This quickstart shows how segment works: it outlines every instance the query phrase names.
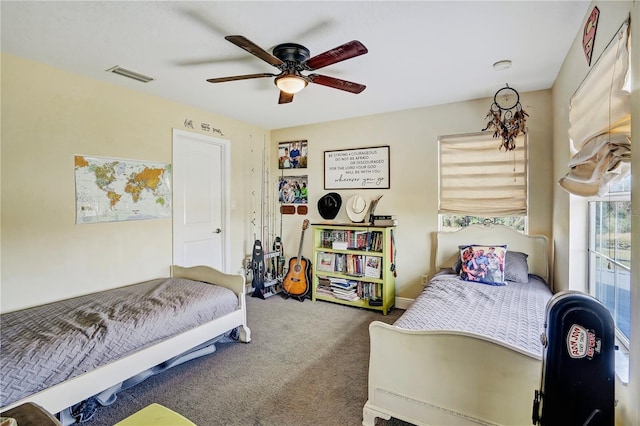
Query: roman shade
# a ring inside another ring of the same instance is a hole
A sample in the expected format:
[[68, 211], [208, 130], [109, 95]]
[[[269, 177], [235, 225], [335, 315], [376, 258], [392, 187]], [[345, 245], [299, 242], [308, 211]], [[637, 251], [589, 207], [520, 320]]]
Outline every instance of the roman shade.
[[609, 188], [631, 172], [630, 99], [629, 44], [629, 25], [628, 21], [622, 25], [586, 77], [570, 101], [569, 126], [570, 149], [574, 154], [568, 163], [569, 171], [559, 182], [560, 186], [570, 193], [581, 196], [601, 196], [607, 193]]
[[439, 213], [443, 213], [487, 217], [521, 216], [527, 214], [527, 134], [522, 134], [516, 138], [516, 149], [506, 152], [500, 150], [501, 144], [498, 139], [494, 139], [491, 132], [483, 132], [461, 135], [441, 136], [439, 140]]

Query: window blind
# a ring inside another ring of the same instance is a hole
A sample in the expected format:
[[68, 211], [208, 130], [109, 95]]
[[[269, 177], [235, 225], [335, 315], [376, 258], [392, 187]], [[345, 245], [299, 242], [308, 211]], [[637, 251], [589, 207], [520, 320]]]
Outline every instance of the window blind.
[[571, 150], [574, 154], [568, 163], [569, 171], [559, 182], [560, 186], [570, 193], [581, 196], [601, 196], [608, 192], [608, 188], [629, 174], [631, 170], [630, 99], [629, 24], [627, 20], [620, 28], [587, 75], [575, 94], [571, 97], [569, 118], [570, 122], [569, 133]]
[[527, 188], [528, 184], [527, 153], [527, 134], [516, 137], [516, 149], [508, 152], [500, 150], [500, 141], [492, 136], [491, 131], [471, 134], [444, 136], [439, 138], [439, 213], [467, 215], [486, 217], [520, 216], [527, 214]]

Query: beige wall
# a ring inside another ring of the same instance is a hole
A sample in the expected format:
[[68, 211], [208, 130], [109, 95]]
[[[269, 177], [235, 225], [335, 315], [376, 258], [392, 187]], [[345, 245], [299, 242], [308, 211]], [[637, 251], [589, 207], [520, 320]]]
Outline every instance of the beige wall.
[[[165, 275], [171, 263], [171, 224], [170, 219], [75, 226], [73, 154], [80, 154], [171, 162], [171, 128], [184, 129], [184, 119], [192, 119], [198, 131], [198, 123], [205, 122], [222, 130], [232, 146], [232, 272], [237, 272], [258, 231], [252, 223], [264, 203], [249, 194], [261, 190], [263, 146], [270, 145], [267, 157], [277, 158], [277, 142], [302, 139], [309, 140], [309, 216], [282, 216], [282, 232], [288, 257], [295, 255], [300, 237], [302, 220], [320, 221], [315, 203], [324, 194], [322, 160], [324, 150], [390, 145], [391, 189], [361, 191], [367, 197], [383, 195], [377, 213], [397, 214], [400, 224], [397, 232], [398, 254], [397, 296], [413, 299], [420, 290], [420, 274], [433, 274], [432, 237], [437, 228], [437, 141], [438, 135], [475, 132], [484, 127], [490, 99], [436, 106], [328, 123], [269, 131], [184, 105], [109, 85], [2, 53], [1, 206], [1, 311], [6, 311]], [[555, 288], [568, 288], [575, 282], [584, 282], [584, 268], [576, 265], [584, 259], [584, 224], [580, 201], [573, 200], [555, 184], [564, 175], [570, 154], [567, 140], [568, 100], [588, 70], [577, 35], [552, 90], [522, 93], [522, 102], [530, 117], [530, 233], [545, 234], [555, 243]], [[640, 400], [640, 327], [632, 327], [631, 385], [617, 387], [619, 424], [640, 424], [639, 409], [628, 402]], [[640, 9], [628, 2], [596, 2], [601, 11], [595, 50], [596, 57], [627, 13], [633, 12], [632, 34], [640, 34]], [[639, 55], [634, 55], [633, 128], [638, 128], [640, 97]], [[640, 306], [640, 263], [634, 263], [632, 273], [632, 306]], [[633, 234], [634, 260], [640, 241], [636, 220]], [[275, 161], [271, 161], [271, 180], [275, 183], [278, 173]], [[280, 227], [280, 217], [268, 218], [276, 232]], [[634, 193], [640, 186], [640, 173], [633, 175]], [[640, 196], [632, 199], [634, 212], [640, 212]], [[311, 245], [307, 234], [303, 255], [310, 256]], [[640, 310], [633, 311], [632, 324], [640, 324]], [[639, 164], [640, 151], [633, 150], [633, 165]], [[339, 191], [345, 201], [356, 191]], [[637, 146], [640, 133], [636, 131], [633, 144]], [[342, 209], [338, 220], [348, 220]]]
[[[432, 237], [437, 228], [437, 139], [439, 135], [480, 131], [484, 127], [490, 99], [436, 106], [316, 125], [273, 131], [271, 136], [264, 130], [172, 102], [96, 81], [3, 53], [2, 69], [2, 310], [9, 310], [165, 275], [171, 262], [171, 223], [170, 219], [85, 225], [76, 225], [73, 155], [78, 154], [171, 162], [171, 128], [184, 128], [185, 118], [193, 120], [196, 132], [202, 121], [222, 130], [232, 147], [232, 272], [239, 272], [243, 257], [250, 252], [254, 237], [259, 234], [260, 215], [274, 207], [250, 193], [261, 193], [262, 157], [273, 157], [271, 174], [274, 190], [278, 174], [276, 163], [278, 141], [305, 139], [309, 140], [309, 220], [318, 222], [317, 201], [324, 192], [322, 162], [324, 150], [390, 144], [391, 190], [365, 190], [365, 196], [383, 195], [377, 213], [396, 214], [401, 222], [397, 232], [398, 254], [398, 297], [413, 298], [421, 290], [421, 274], [432, 274]], [[550, 90], [522, 94], [522, 104], [529, 114], [531, 187], [530, 204], [534, 207], [530, 219], [530, 232], [551, 235], [550, 171], [551, 101]], [[277, 236], [281, 227], [288, 257], [296, 255], [303, 216], [263, 217]], [[311, 245], [308, 239], [303, 255], [310, 256]], [[355, 191], [340, 191], [345, 201]], [[343, 209], [338, 220], [347, 220]], [[270, 144], [271, 150], [264, 154], [263, 147]]]
[[2, 311], [10, 310], [167, 275], [172, 261], [172, 219], [75, 225], [74, 155], [78, 154], [166, 162], [171, 163], [172, 128], [187, 130], [184, 125], [185, 118], [193, 120], [195, 132], [206, 133], [198, 129], [203, 122], [223, 131], [225, 139], [231, 140], [231, 197], [232, 217], [231, 272], [238, 272], [249, 246], [245, 242], [248, 230], [250, 203], [246, 188], [259, 187], [246, 166], [256, 162], [259, 171], [263, 144], [269, 137], [265, 130], [180, 104], [93, 80], [9, 55], [2, 54], [2, 242]]
[[[438, 177], [437, 140], [440, 135], [479, 132], [486, 124], [484, 120], [493, 99], [482, 99], [473, 101], [435, 106], [319, 124], [272, 131], [273, 150], [277, 149], [278, 142], [305, 139], [309, 142], [309, 165], [306, 171], [309, 177], [310, 222], [322, 221], [317, 209], [317, 200], [328, 191], [324, 190], [323, 169], [323, 151], [327, 150], [386, 145], [390, 145], [390, 190], [359, 190], [368, 200], [383, 194], [376, 210], [377, 214], [395, 214], [399, 222], [396, 235], [397, 261], [396, 293], [398, 297], [413, 298], [422, 290], [420, 274], [433, 275], [433, 235], [438, 229]], [[528, 120], [530, 151], [530, 232], [551, 237], [551, 164], [552, 133], [551, 94], [548, 90], [521, 94], [521, 103], [530, 116]], [[285, 247], [297, 247], [302, 216], [284, 216]], [[337, 191], [345, 202], [358, 190]], [[349, 222], [343, 206], [336, 221]], [[496, 156], [510, 155], [499, 149], [500, 143], [496, 140]], [[311, 256], [311, 244], [306, 244], [303, 255]], [[287, 170], [284, 174], [296, 174]]]
[[[586, 62], [581, 44], [581, 33], [579, 33], [569, 51], [552, 90], [554, 119], [553, 134], [553, 233], [555, 244], [555, 289], [571, 289], [584, 290], [587, 282], [586, 263], [586, 244], [587, 221], [586, 199], [570, 195], [555, 184], [568, 171], [567, 164], [571, 155], [568, 137], [568, 110], [570, 98], [590, 69]], [[636, 132], [640, 118], [640, 65], [637, 42], [640, 31], [640, 6], [630, 1], [596, 1], [591, 4], [588, 13], [597, 5], [600, 12], [593, 57], [595, 61], [625, 19], [632, 13], [631, 26], [633, 83], [632, 98], [632, 146], [640, 147], [640, 132]], [[640, 425], [640, 413], [637, 402], [640, 398], [640, 328], [633, 325], [640, 323], [640, 264], [636, 262], [632, 265], [631, 282], [632, 315], [631, 322], [630, 382], [627, 386], [616, 380], [616, 396], [620, 401], [616, 409], [616, 423], [623, 425]], [[636, 217], [640, 217], [640, 197], [636, 196], [640, 187], [639, 178], [636, 168], [639, 163], [640, 153], [638, 149], [633, 149], [632, 156], [633, 181], [632, 186], [632, 207]], [[632, 222], [632, 259], [639, 259], [637, 251], [640, 246], [640, 221], [636, 220]]]

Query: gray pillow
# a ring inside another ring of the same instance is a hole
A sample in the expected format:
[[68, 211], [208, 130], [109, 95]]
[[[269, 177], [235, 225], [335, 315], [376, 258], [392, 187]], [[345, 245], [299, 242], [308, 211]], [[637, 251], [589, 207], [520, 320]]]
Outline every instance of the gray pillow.
[[524, 284], [528, 283], [528, 265], [527, 261], [528, 255], [521, 252], [511, 251], [507, 251], [505, 262], [505, 280]]
[[459, 254], [458, 257], [452, 268], [455, 273], [456, 274], [460, 274], [462, 264]]

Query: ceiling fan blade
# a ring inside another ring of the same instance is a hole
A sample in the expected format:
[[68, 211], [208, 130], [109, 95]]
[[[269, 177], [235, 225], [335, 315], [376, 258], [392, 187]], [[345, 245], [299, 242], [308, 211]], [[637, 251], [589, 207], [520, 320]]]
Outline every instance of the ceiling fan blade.
[[322, 68], [335, 63], [368, 53], [368, 50], [362, 43], [356, 40], [354, 40], [347, 43], [325, 52], [312, 57], [306, 61], [303, 65], [306, 69], [311, 71]]
[[259, 58], [268, 63], [276, 67], [284, 64], [281, 60], [274, 56], [269, 53], [248, 39], [243, 36], [237, 35], [232, 35], [230, 36], [226, 36], [225, 39]]
[[361, 93], [366, 87], [365, 85], [331, 77], [323, 75], [315, 74], [311, 74], [307, 76], [307, 79], [313, 83], [345, 91], [356, 94]]
[[294, 94], [292, 94], [282, 91], [280, 91], [279, 99], [278, 103], [280, 104], [289, 103], [293, 101]]
[[215, 78], [207, 79], [208, 82], [212, 83], [216, 83], [232, 81], [250, 79], [266, 77], [275, 77], [277, 74], [263, 73], [255, 74], [242, 75], [227, 77]]

